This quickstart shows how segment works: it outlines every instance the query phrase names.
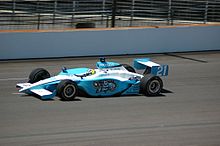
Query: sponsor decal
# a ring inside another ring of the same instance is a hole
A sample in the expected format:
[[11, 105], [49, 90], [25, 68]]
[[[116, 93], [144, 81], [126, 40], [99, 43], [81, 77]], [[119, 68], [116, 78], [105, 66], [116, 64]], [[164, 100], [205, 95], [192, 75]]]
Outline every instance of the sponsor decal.
[[99, 81], [94, 81], [93, 84], [94, 88], [95, 86], [96, 92], [96, 93], [100, 93], [113, 92], [115, 90], [117, 85], [116, 84], [114, 80], [101, 80]]

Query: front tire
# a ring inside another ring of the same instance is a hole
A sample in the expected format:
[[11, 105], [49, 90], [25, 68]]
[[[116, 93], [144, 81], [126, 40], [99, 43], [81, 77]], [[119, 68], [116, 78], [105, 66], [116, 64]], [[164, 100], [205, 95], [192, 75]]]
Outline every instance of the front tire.
[[156, 76], [151, 77], [147, 76], [145, 76], [141, 79], [140, 84], [140, 92], [145, 95], [148, 96], [158, 96], [160, 94], [163, 87], [163, 83], [160, 77]]
[[34, 83], [47, 78], [50, 78], [50, 75], [48, 71], [42, 68], [36, 68], [38, 69], [34, 69], [30, 74], [29, 77], [29, 81], [27, 82], [31, 83]]
[[66, 101], [70, 101], [74, 100], [76, 96], [78, 93], [78, 87], [76, 83], [70, 80], [63, 80], [58, 84], [57, 89], [57, 94], [62, 100]]

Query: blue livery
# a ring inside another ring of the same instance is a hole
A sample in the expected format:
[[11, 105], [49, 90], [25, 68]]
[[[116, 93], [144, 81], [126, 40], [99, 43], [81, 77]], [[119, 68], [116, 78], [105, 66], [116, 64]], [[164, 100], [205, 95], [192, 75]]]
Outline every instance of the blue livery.
[[[57, 96], [64, 100], [73, 100], [77, 96], [100, 96], [104, 97], [109, 96], [134, 95], [143, 94], [147, 96], [154, 96], [159, 95], [163, 87], [163, 83], [160, 77], [168, 75], [168, 65], [161, 65], [153, 62], [148, 58], [134, 59], [134, 69], [132, 66], [125, 64], [121, 64], [114, 62], [106, 62], [104, 58], [100, 58], [100, 61], [96, 63], [97, 69], [84, 68], [80, 68], [68, 69], [64, 67], [58, 75], [51, 77], [48, 71], [42, 68], [39, 68], [32, 71], [29, 77], [29, 81], [26, 83], [18, 83], [17, 86], [19, 88], [19, 92], [25, 93], [29, 95], [35, 95], [43, 99], [51, 99]], [[144, 70], [143, 74], [136, 73], [135, 68], [138, 70]]]

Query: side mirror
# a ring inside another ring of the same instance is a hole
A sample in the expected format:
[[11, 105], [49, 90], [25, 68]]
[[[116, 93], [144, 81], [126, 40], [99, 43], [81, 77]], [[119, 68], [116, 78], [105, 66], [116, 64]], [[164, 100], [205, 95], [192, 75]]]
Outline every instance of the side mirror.
[[68, 73], [67, 70], [67, 68], [66, 67], [62, 67], [62, 72], [67, 73]]

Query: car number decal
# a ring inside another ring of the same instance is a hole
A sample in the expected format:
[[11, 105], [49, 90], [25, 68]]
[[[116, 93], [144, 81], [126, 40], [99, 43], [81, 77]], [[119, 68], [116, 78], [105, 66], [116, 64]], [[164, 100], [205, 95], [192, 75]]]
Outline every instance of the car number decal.
[[114, 80], [102, 80], [98, 81], [94, 81], [93, 84], [94, 88], [95, 86], [96, 92], [96, 93], [100, 93], [103, 92], [104, 93], [109, 92], [113, 92], [116, 88], [117, 85], [116, 84]]

